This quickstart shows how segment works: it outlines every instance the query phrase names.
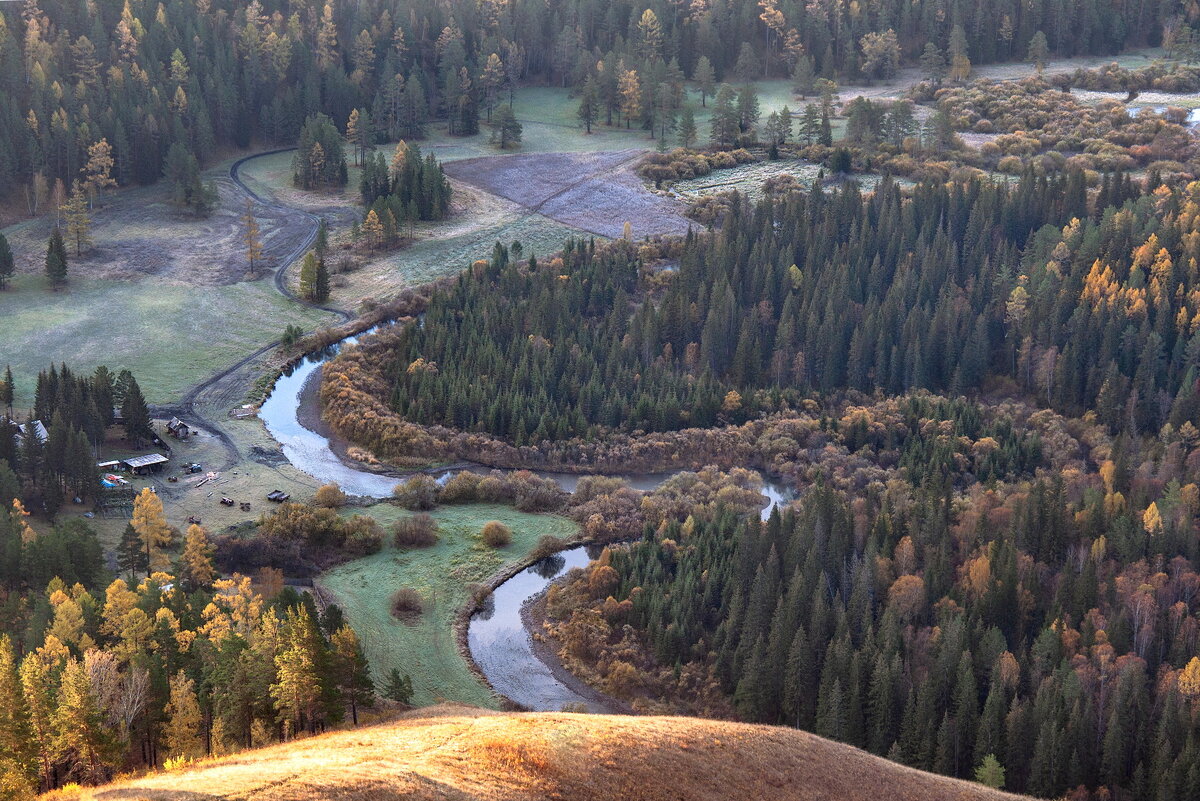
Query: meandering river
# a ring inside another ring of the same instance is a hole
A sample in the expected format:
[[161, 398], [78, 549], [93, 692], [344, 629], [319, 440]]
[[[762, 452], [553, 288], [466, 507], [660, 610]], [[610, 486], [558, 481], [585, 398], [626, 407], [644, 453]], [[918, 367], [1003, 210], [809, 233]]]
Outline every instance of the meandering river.
[[[521, 609], [570, 569], [585, 566], [590, 559], [585, 546], [564, 551], [521, 572], [497, 587], [486, 606], [473, 616], [467, 633], [471, 655], [497, 692], [523, 706], [538, 711], [557, 711], [568, 705], [580, 705], [596, 712], [604, 709], [557, 679], [549, 667], [536, 656], [530, 634], [522, 622]], [[348, 494], [377, 498], [388, 497], [402, 479], [357, 469], [340, 460], [327, 437], [303, 425], [300, 412], [308, 382], [320, 380], [320, 366], [338, 352], [342, 344], [352, 344], [358, 340], [354, 336], [306, 357], [279, 378], [258, 414], [292, 465], [324, 483], [335, 482]], [[765, 481], [762, 492], [768, 503], [761, 512], [764, 520], [776, 506], [795, 496], [787, 487]], [[619, 475], [634, 489], [653, 490], [675, 473]], [[538, 471], [539, 476], [553, 478], [566, 492], [574, 492], [581, 475]]]

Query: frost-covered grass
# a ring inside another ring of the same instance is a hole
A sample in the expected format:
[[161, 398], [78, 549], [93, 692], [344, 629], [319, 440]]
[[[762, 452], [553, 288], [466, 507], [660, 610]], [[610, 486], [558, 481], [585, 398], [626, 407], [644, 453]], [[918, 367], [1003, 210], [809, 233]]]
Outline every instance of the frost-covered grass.
[[[761, 198], [764, 184], [768, 179], [783, 175], [792, 175], [802, 186], [810, 186], [818, 177], [822, 168], [820, 164], [798, 159], [780, 159], [782, 160], [742, 164], [732, 168], [716, 170], [707, 175], [680, 181], [672, 185], [672, 191], [685, 200], [693, 201], [704, 196], [735, 190], [755, 201]], [[883, 178], [877, 172], [853, 175], [863, 191], [872, 191]]]
[[16, 408], [24, 408], [31, 402], [36, 374], [51, 363], [65, 363], [75, 370], [88, 371], [103, 363], [113, 369], [128, 368], [133, 372], [150, 403], [175, 401], [185, 389], [279, 337], [288, 323], [309, 330], [331, 321], [334, 316], [288, 301], [276, 292], [269, 279], [212, 287], [195, 287], [155, 280], [137, 282], [73, 279], [64, 291], [50, 292], [41, 276], [21, 276], [9, 291], [0, 292], [0, 316], [5, 336], [0, 347], [0, 364], [11, 364], [16, 381]]
[[[453, 632], [454, 615], [470, 600], [469, 585], [485, 580], [507, 563], [515, 562], [529, 552], [543, 535], [570, 537], [578, 531], [574, 522], [558, 516], [521, 513], [507, 506], [482, 504], [442, 507], [431, 513], [438, 524], [439, 542], [430, 548], [395, 549], [387, 537], [382, 552], [336, 567], [318, 579], [334, 596], [364, 645], [376, 683], [381, 687], [392, 667], [411, 676], [417, 706], [448, 700], [495, 708], [496, 702], [490, 691], [471, 673], [457, 646]], [[423, 601], [423, 612], [415, 621], [401, 622], [390, 613], [390, 596], [403, 586], [417, 590]], [[483, 544], [477, 535], [485, 523], [497, 519], [511, 528], [514, 540], [507, 546], [495, 550]], [[376, 504], [365, 511], [386, 528], [411, 513], [387, 504]]]

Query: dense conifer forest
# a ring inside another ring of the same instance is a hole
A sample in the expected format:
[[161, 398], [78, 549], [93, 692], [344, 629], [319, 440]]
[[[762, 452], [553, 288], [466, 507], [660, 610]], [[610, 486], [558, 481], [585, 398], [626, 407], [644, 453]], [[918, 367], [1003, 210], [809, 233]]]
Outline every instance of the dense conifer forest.
[[518, 82], [587, 86], [610, 116], [633, 109], [651, 127], [664, 85], [686, 76], [709, 86], [713, 80], [745, 81], [768, 76], [885, 77], [901, 63], [916, 63], [930, 44], [951, 67], [1022, 58], [1039, 31], [1052, 55], [1114, 54], [1127, 47], [1158, 44], [1166, 30], [1180, 28], [1169, 4], [994, 3], [956, 6], [937, 0], [877, 3], [865, 10], [854, 5], [704, 0], [688, 4], [579, 1], [503, 0], [438, 2], [381, 0], [352, 4], [304, 2], [102, 2], [74, 4], [51, 0], [28, 0], [0, 11], [0, 196], [14, 197], [23, 190], [31, 214], [46, 205], [59, 179], [66, 195], [95, 143], [107, 142], [114, 161], [113, 177], [122, 185], [153, 182], [163, 174], [165, 156], [176, 143], [204, 164], [225, 148], [261, 143], [293, 143], [308, 114], [323, 112], [346, 133], [353, 114], [366, 142], [421, 138], [431, 118], [450, 118], [452, 133], [473, 133]]
[[[608, 552], [583, 575], [551, 594], [550, 610], [562, 618], [555, 631], [565, 654], [609, 692], [670, 708], [802, 727], [926, 770], [974, 778], [982, 765], [999, 765], [1005, 788], [1044, 797], [1153, 799], [1190, 797], [1200, 790], [1194, 707], [1200, 688], [1195, 619], [1197, 490], [1178, 463], [1192, 445], [1148, 445], [1141, 451], [1127, 439], [1104, 445], [1107, 458], [1095, 474], [1069, 470], [1032, 479], [1013, 472], [955, 495], [949, 487], [971, 476], [951, 468], [843, 492], [817, 482], [796, 507], [761, 524], [726, 511], [647, 529], [640, 544]], [[937, 422], [954, 417], [919, 398], [903, 407], [916, 428], [965, 437], [990, 450], [995, 444]], [[869, 423], [895, 438], [906, 430], [884, 420]], [[868, 424], [869, 412], [854, 411], [841, 421]]]
[[[571, 518], [587, 542], [619, 544], [545, 596], [546, 632], [571, 671], [637, 707], [800, 727], [923, 769], [1069, 801], [1163, 801], [1200, 796], [1200, 188], [1187, 109], [1131, 110], [1135, 91], [1195, 89], [1198, 71], [1180, 63], [1041, 74], [1049, 59], [1159, 47], [1197, 61], [1196, 9], [1166, 3], [725, 0], [250, 0], [23, 0], [0, 8], [0, 212], [68, 213], [51, 235], [45, 264], [54, 289], [67, 281], [68, 246], [80, 256], [91, 201], [112, 188], [169, 179], [172, 204], [202, 217], [221, 201], [201, 171], [237, 149], [294, 145], [292, 191], [356, 190], [363, 212], [321, 221], [312, 251], [297, 258], [300, 297], [365, 315], [305, 340], [326, 342], [405, 313], [322, 366], [321, 411], [352, 457], [424, 468], [464, 460], [498, 467], [623, 473], [689, 469], [642, 493], [611, 476], [585, 476], [572, 493], [532, 473], [411, 477], [385, 502], [421, 512], [440, 504], [497, 503]], [[360, 642], [335, 603], [321, 608], [282, 583], [382, 549], [384, 528], [371, 516], [336, 511], [348, 498], [336, 485], [223, 529], [175, 528], [152, 486], [131, 497], [132, 514], [111, 555], [68, 504], [99, 500], [98, 450], [117, 436], [135, 450], [154, 438], [149, 408], [132, 373], [56, 366], [39, 375], [32, 409], [14, 411], [11, 373], [0, 384], [0, 796], [14, 796], [313, 733], [356, 715], [377, 696]], [[558, 254], [497, 242], [490, 257], [387, 303], [355, 293], [352, 248], [380, 250], [451, 214], [451, 186], [426, 136], [492, 134], [501, 151], [521, 140], [519, 86], [568, 87], [580, 138], [602, 124], [649, 132], [662, 151], [627, 169], [662, 190], [711, 171], [801, 158], [825, 167], [815, 182], [777, 173], [757, 195], [707, 194], [688, 211], [696, 229], [680, 237], [569, 239]], [[841, 102], [836, 83], [890, 81], [905, 66], [922, 76], [885, 96]], [[396, 548], [438, 542], [431, 518], [400, 516], [391, 530]], [[972, 64], [1025, 60], [1037, 76], [970, 82]], [[755, 469], [798, 493], [763, 521]], [[775, 78], [799, 100], [761, 117], [758, 80]], [[252, 269], [264, 246], [248, 200], [245, 239]], [[408, 703], [412, 682], [393, 669], [381, 694]], [[260, 477], [275, 456], [226, 445]], [[14, 276], [12, 249], [0, 236], [0, 285]], [[701, 133], [685, 87], [712, 118]], [[14, 426], [16, 417], [41, 420], [47, 436]], [[550, 555], [567, 543], [548, 536], [533, 551]], [[1086, 87], [1131, 96], [1091, 98]], [[304, 332], [289, 323], [285, 350]]]
[[1013, 381], [1054, 408], [1075, 416], [1091, 410], [1115, 430], [1139, 434], [1200, 423], [1193, 351], [1200, 347], [1196, 281], [1198, 185], [1159, 187], [1141, 197], [1125, 178], [1108, 179], [1090, 202], [1080, 173], [1048, 178], [1028, 174], [1016, 184], [978, 182], [918, 186], [907, 200], [893, 183], [864, 198], [854, 186], [735, 206], [717, 233], [687, 237], [671, 270], [649, 269], [629, 242], [605, 247], [570, 241], [560, 259], [516, 262], [503, 247], [432, 301], [425, 323], [401, 334], [391, 372], [393, 406], [406, 420], [492, 434], [517, 444], [597, 435], [607, 429], [653, 432], [740, 422], [793, 404], [805, 393], [853, 389], [897, 394], [916, 389], [973, 394], [998, 376]]
[[[671, 441], [672, 431], [693, 426], [725, 431], [772, 467], [809, 488], [798, 506], [761, 524], [714, 503], [649, 525], [641, 543], [611, 552], [549, 600], [555, 634], [569, 662], [605, 690], [661, 708], [800, 726], [924, 769], [966, 777], [1003, 775], [1006, 788], [1054, 798], [1179, 798], [1200, 789], [1193, 704], [1200, 691], [1195, 644], [1197, 402], [1197, 220], [1200, 185], [1108, 175], [1090, 192], [1078, 171], [1006, 182], [927, 183], [905, 190], [887, 180], [866, 197], [854, 185], [733, 204], [718, 229], [669, 244], [569, 242], [559, 258], [518, 260], [502, 246], [433, 298], [424, 321], [391, 338], [390, 399], [401, 418], [426, 425], [435, 442], [453, 428], [511, 443], [528, 460], [609, 439], [632, 452]], [[1015, 414], [986, 398], [1015, 392], [1054, 411]], [[710, 447], [710, 434], [687, 430], [673, 447]], [[618, 504], [596, 519], [631, 515]]]

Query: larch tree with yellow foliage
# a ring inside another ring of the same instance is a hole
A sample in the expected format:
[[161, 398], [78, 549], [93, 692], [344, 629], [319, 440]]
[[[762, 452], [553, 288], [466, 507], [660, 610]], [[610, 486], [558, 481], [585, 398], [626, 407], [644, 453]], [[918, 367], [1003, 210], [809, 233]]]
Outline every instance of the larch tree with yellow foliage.
[[84, 177], [83, 185], [88, 196], [89, 206], [102, 194], [117, 186], [117, 182], [112, 176], [112, 170], [115, 164], [112, 146], [103, 138], [88, 147], [88, 160], [82, 170]]
[[619, 108], [621, 113], [625, 118], [626, 128], [630, 127], [632, 120], [642, 113], [642, 96], [640, 80], [637, 71], [633, 69], [621, 71], [618, 80]]
[[202, 756], [205, 750], [203, 734], [203, 718], [194, 686], [194, 681], [181, 670], [171, 678], [169, 700], [164, 709], [166, 720], [163, 730], [163, 742], [168, 758], [176, 759], [181, 757], [190, 759]]
[[0, 798], [22, 797], [11, 790], [5, 795], [6, 787], [25, 791], [25, 797], [32, 798], [37, 772], [36, 754], [28, 707], [20, 680], [16, 658], [11, 639], [6, 635], [0, 635]]
[[198, 524], [191, 524], [186, 531], [183, 551], [180, 559], [179, 572], [180, 581], [185, 591], [192, 592], [198, 589], [208, 589], [218, 575], [212, 563], [213, 549], [208, 537], [208, 532]]
[[1142, 517], [1143, 525], [1147, 533], [1151, 536], [1155, 536], [1161, 533], [1163, 528], [1163, 521], [1157, 503], [1151, 503], [1144, 512]]
[[288, 610], [283, 629], [283, 647], [274, 660], [278, 678], [270, 687], [270, 693], [275, 705], [280, 723], [284, 726], [285, 736], [289, 738], [303, 728], [311, 733], [316, 731], [322, 697], [322, 642], [306, 609], [301, 607]]
[[64, 669], [53, 715], [55, 735], [54, 748], [60, 761], [66, 763], [70, 777], [82, 782], [98, 783], [111, 777], [119, 745], [99, 706], [87, 668], [82, 660], [69, 659]]
[[1192, 657], [1185, 667], [1179, 673], [1177, 679], [1178, 687], [1181, 694], [1190, 701], [1195, 701], [1200, 695], [1200, 657]]
[[362, 225], [362, 233], [365, 239], [366, 246], [372, 249], [378, 247], [382, 244], [384, 233], [383, 226], [376, 212], [372, 209], [368, 213]]
[[166, 520], [161, 499], [148, 488], [144, 488], [134, 501], [134, 508], [131, 524], [141, 540], [149, 566], [147, 572], [148, 577], [154, 571], [164, 569], [169, 566], [169, 561], [164, 552], [165, 548], [171, 544], [171, 530]]

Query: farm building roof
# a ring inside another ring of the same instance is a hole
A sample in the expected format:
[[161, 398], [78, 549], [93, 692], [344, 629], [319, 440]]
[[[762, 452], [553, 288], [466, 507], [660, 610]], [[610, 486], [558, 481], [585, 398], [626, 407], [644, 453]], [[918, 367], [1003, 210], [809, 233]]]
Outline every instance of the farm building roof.
[[132, 457], [122, 460], [123, 463], [132, 469], [164, 463], [168, 461], [167, 457], [156, 453], [142, 456]]
[[25, 424], [24, 430], [27, 434], [31, 429], [35, 434], [40, 442], [45, 443], [48, 439], [48, 432], [43, 423], [39, 420], [34, 420]]

